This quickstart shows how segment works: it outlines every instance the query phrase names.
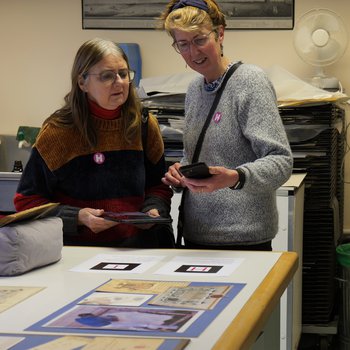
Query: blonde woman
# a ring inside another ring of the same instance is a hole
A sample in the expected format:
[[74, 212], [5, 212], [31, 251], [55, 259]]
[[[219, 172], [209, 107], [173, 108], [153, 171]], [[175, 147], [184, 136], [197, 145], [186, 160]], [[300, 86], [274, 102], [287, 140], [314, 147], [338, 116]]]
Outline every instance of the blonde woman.
[[178, 167], [191, 163], [198, 139], [217, 92], [230, 68], [238, 61], [228, 57], [224, 54], [225, 17], [215, 1], [211, 0], [170, 0], [161, 18], [161, 25], [170, 36], [176, 53], [181, 55], [187, 66], [201, 74], [189, 84], [185, 102], [184, 157], [180, 163], [176, 163], [169, 168], [163, 179], [164, 184], [188, 189], [184, 199], [183, 222], [183, 235], [186, 248], [225, 249], [271, 250], [271, 242], [278, 230], [278, 217], [275, 191], [291, 176], [293, 160], [287, 137], [279, 115], [274, 88], [263, 71], [254, 65], [244, 63], [237, 67], [232, 76], [228, 79], [220, 100], [211, 118], [202, 143], [198, 161], [206, 163], [212, 176], [205, 179], [193, 179], [181, 176]]

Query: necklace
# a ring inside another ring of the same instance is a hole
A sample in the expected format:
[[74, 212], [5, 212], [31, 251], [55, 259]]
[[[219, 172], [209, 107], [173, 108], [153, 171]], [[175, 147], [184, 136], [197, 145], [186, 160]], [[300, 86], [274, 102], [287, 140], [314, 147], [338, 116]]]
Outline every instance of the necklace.
[[216, 90], [220, 84], [229, 68], [233, 65], [233, 62], [231, 62], [227, 67], [224, 73], [217, 79], [211, 82], [207, 83], [204, 80], [204, 87], [205, 91], [210, 92], [212, 92]]

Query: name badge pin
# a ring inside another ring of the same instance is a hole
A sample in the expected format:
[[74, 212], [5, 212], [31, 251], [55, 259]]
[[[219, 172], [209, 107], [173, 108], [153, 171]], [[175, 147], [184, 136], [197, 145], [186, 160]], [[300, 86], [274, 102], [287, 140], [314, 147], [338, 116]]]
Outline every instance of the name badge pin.
[[103, 164], [105, 160], [105, 157], [103, 153], [98, 152], [93, 155], [93, 159], [96, 164]]
[[222, 115], [222, 113], [220, 112], [216, 112], [213, 117], [213, 119], [215, 123], [219, 123], [221, 119]]

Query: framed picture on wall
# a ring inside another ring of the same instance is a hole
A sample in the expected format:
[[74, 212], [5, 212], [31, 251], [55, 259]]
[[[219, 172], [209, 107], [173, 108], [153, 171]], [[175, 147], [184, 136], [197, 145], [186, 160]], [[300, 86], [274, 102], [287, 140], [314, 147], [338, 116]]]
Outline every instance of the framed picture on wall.
[[[157, 20], [169, 0], [82, 0], [82, 25], [83, 29], [155, 29], [157, 24]], [[250, 29], [274, 29], [276, 30], [293, 29], [294, 25], [294, 0], [259, 0], [255, 1], [251, 0], [217, 0], [217, 2], [226, 16], [227, 25], [227, 29], [235, 29], [239, 30]]]

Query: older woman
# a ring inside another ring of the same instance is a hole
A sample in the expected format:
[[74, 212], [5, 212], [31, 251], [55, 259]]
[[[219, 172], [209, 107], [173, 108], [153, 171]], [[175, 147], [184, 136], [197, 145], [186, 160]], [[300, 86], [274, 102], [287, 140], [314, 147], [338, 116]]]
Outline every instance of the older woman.
[[34, 146], [28, 163], [22, 175], [14, 201], [17, 210], [19, 211], [50, 202], [60, 202], [58, 215], [63, 219], [64, 244], [81, 245], [129, 246], [148, 246], [146, 232], [134, 225], [119, 224], [102, 218], [104, 211], [142, 211], [154, 216], [169, 216], [171, 193], [171, 189], [160, 181], [165, 171], [164, 148], [162, 138], [156, 118], [150, 115], [148, 121], [147, 143], [146, 150], [143, 150], [141, 132], [141, 108], [132, 83], [134, 72], [130, 70], [126, 55], [114, 42], [97, 38], [86, 42], [79, 48], [74, 61], [71, 76], [71, 91], [66, 95], [64, 106], [55, 112], [45, 121]]

